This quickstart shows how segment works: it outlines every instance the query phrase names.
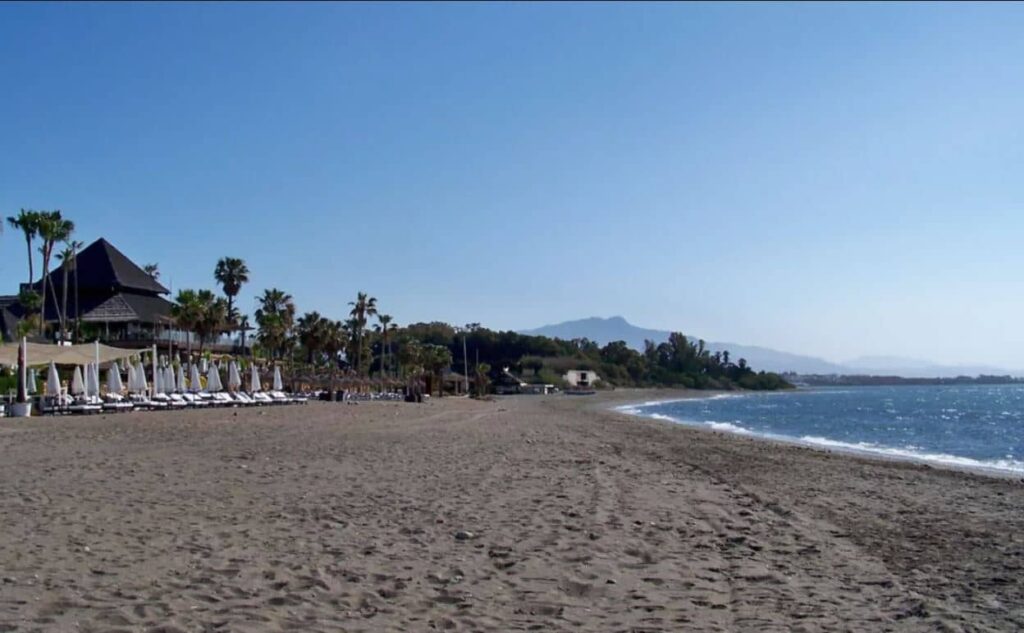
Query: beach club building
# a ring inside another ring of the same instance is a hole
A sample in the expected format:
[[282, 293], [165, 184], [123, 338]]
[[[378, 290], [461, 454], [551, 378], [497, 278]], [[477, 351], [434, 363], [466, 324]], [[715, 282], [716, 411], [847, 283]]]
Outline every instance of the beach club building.
[[599, 376], [594, 371], [588, 370], [568, 370], [563, 377], [563, 378], [570, 387], [575, 388], [584, 388], [591, 387], [597, 382], [601, 380]]
[[[79, 252], [74, 260], [63, 263], [48, 274], [43, 316], [54, 331], [60, 319], [61, 307], [66, 296], [65, 318], [68, 330], [73, 332], [76, 322], [82, 323], [83, 338], [130, 348], [185, 346], [190, 336], [194, 344], [195, 336], [178, 329], [171, 315], [172, 303], [168, 300], [169, 290], [105, 239], [100, 238]], [[17, 295], [0, 297], [0, 329], [5, 341], [14, 341], [17, 322], [27, 314]], [[206, 346], [218, 351], [230, 351], [236, 344], [229, 337]], [[42, 294], [42, 280], [29, 286], [38, 294]]]

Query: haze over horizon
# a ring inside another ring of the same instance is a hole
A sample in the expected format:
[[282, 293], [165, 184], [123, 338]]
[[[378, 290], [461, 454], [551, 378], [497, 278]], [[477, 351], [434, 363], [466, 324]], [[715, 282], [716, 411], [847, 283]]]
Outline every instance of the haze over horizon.
[[[78, 225], [77, 240], [106, 238], [138, 263], [159, 262], [165, 285], [213, 288], [213, 263], [224, 254], [245, 258], [253, 274], [239, 301], [248, 310], [261, 289], [277, 286], [293, 294], [299, 310], [340, 317], [358, 290], [370, 291], [399, 323], [436, 320], [518, 330], [592, 316], [624, 315], [633, 324], [843, 361], [863, 356], [897, 356], [946, 363], [1024, 367], [1024, 249], [1024, 142], [1019, 59], [1024, 59], [1024, 5], [394, 5], [96, 5], [0, 4], [0, 139], [0, 215], [14, 215], [19, 208], [60, 209]], [[6, 226], [1, 237], [0, 294], [13, 293], [27, 275], [23, 237]]]

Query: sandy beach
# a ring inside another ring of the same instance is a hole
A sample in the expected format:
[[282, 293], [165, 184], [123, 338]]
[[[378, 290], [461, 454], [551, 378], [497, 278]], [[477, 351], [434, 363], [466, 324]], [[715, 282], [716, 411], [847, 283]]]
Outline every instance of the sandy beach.
[[521, 397], [484, 402], [450, 399], [423, 404], [365, 403], [39, 419], [0, 422], [0, 631], [609, 631], [1011, 631], [1024, 629], [1024, 486], [1018, 481], [822, 452], [632, 418], [606, 410], [617, 401], [651, 400], [666, 393], [618, 392], [589, 398]]

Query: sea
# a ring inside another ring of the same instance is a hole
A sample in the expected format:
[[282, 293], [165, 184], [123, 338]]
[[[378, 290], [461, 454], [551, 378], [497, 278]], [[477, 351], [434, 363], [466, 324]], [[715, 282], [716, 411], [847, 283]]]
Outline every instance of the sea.
[[1024, 385], [946, 385], [942, 386], [883, 386], [810, 388], [789, 392], [730, 394], [690, 399], [640, 403], [617, 407], [625, 413], [709, 429], [830, 449], [1013, 475], [1024, 475]]

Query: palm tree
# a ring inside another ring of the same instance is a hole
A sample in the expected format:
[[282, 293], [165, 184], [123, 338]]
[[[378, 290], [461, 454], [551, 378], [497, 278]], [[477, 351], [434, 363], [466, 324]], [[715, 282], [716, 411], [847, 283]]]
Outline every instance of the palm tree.
[[74, 223], [62, 217], [60, 210], [48, 212], [41, 212], [38, 224], [38, 233], [44, 242], [41, 249], [42, 257], [42, 279], [41, 283], [43, 314], [40, 326], [40, 334], [42, 334], [45, 327], [46, 286], [50, 286], [54, 307], [57, 311], [61, 332], [64, 332], [64, 321], [59, 312], [59, 304], [53, 284], [48, 284], [49, 265], [54, 245], [58, 242], [67, 241], [74, 230]]
[[150, 276], [155, 280], [158, 280], [160, 276], [159, 265], [158, 263], [151, 263], [144, 265], [143, 269], [146, 274]]
[[174, 304], [171, 309], [171, 314], [178, 328], [186, 330], [187, 340], [187, 350], [190, 357], [191, 355], [192, 338], [191, 334], [195, 329], [202, 316], [203, 308], [197, 292], [191, 289], [181, 289], [178, 293]]
[[381, 371], [382, 375], [386, 375], [386, 360], [389, 353], [389, 333], [393, 331], [394, 325], [392, 316], [387, 314], [378, 314], [378, 320], [379, 324], [376, 330], [381, 334]]
[[376, 303], [376, 298], [370, 297], [365, 292], [358, 292], [356, 301], [348, 303], [353, 307], [349, 315], [355, 320], [355, 327], [354, 333], [357, 350], [357, 359], [356, 370], [361, 372], [362, 366], [363, 344], [363, 339], [368, 317], [373, 316], [377, 314]]
[[298, 319], [296, 326], [297, 335], [302, 346], [306, 348], [307, 354], [307, 362], [312, 365], [320, 353], [323, 349], [325, 336], [325, 329], [328, 323], [317, 311], [306, 313]]
[[205, 341], [213, 339], [228, 326], [228, 303], [225, 299], [215, 296], [212, 291], [203, 289], [196, 292], [196, 298], [199, 309], [198, 318], [195, 323], [194, 327], [199, 337], [199, 351], [202, 355]]
[[283, 291], [275, 288], [264, 290], [263, 295], [258, 298], [259, 308], [255, 311], [254, 316], [259, 330], [258, 335], [260, 342], [270, 350], [272, 355], [276, 353], [282, 356], [287, 345], [294, 323], [294, 318], [296, 310], [291, 296]]
[[227, 298], [228, 312], [232, 311], [234, 298], [238, 295], [242, 286], [249, 281], [249, 270], [242, 259], [231, 257], [223, 257], [217, 262], [214, 273], [215, 280], [221, 284], [223, 291]]
[[239, 315], [235, 321], [240, 332], [240, 342], [242, 350], [244, 354], [246, 347], [246, 341], [247, 331], [250, 324], [248, 315]]
[[322, 349], [329, 356], [330, 370], [330, 398], [332, 402], [336, 399], [335, 388], [334, 390], [336, 374], [338, 367], [338, 355], [345, 347], [348, 336], [345, 325], [341, 321], [331, 320], [325, 320], [322, 330]]
[[23, 232], [26, 242], [28, 258], [28, 269], [29, 271], [28, 284], [31, 285], [34, 279], [33, 258], [32, 248], [34, 239], [38, 234], [40, 216], [39, 212], [31, 210], [21, 209], [17, 216], [11, 216], [6, 219], [8, 223], [11, 227]]
[[[77, 250], [83, 245], [80, 241], [70, 240], [65, 242], [65, 249], [56, 256], [62, 263], [61, 269], [63, 274], [62, 289], [62, 299], [60, 307], [61, 336], [61, 340], [65, 340], [67, 332], [66, 333], [67, 312], [69, 272], [74, 270], [77, 281], [76, 256]], [[76, 323], [77, 321], [77, 283], [75, 296], [76, 306]]]

